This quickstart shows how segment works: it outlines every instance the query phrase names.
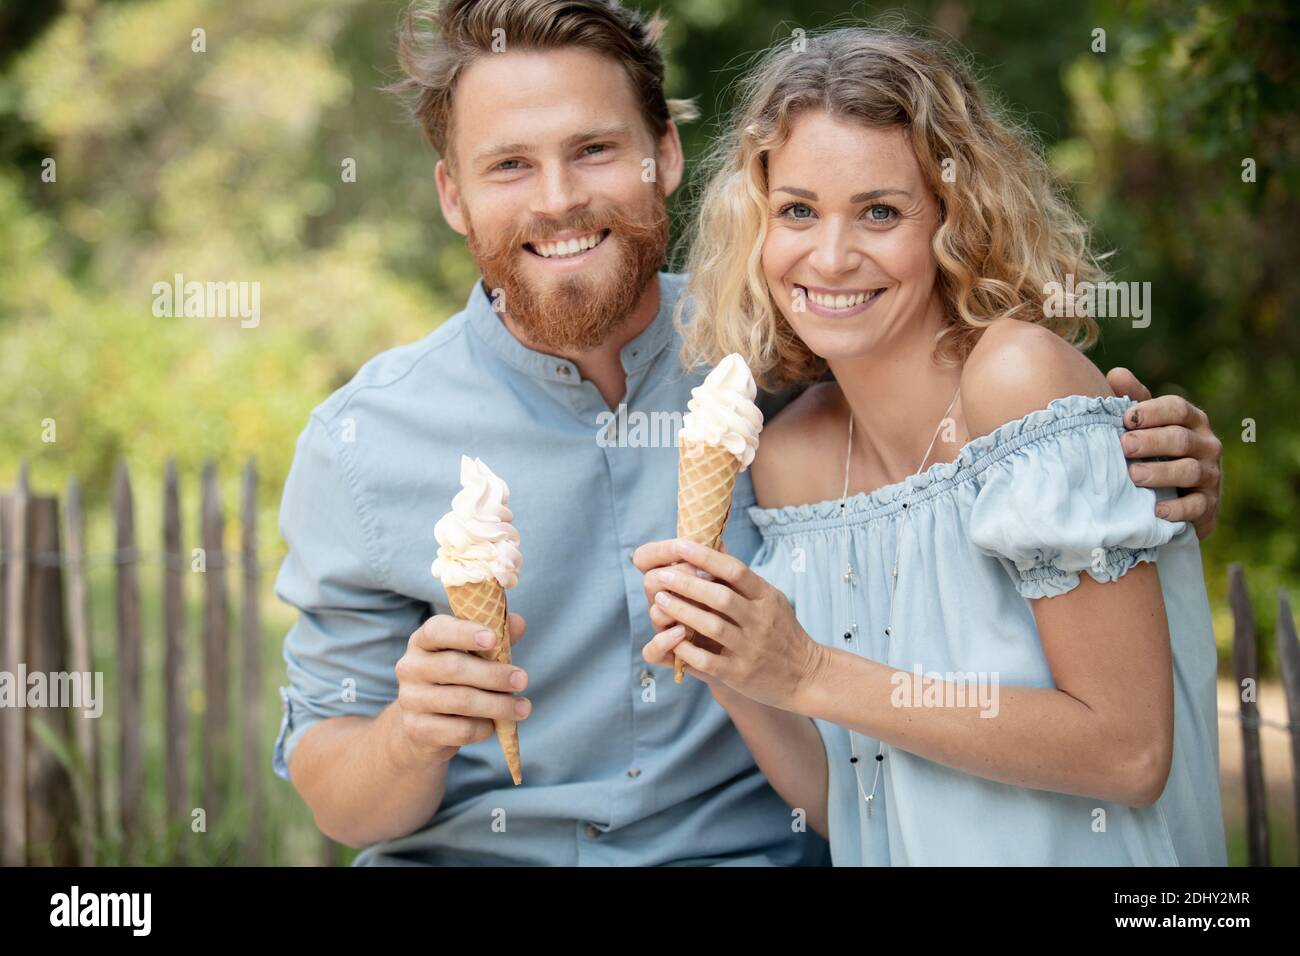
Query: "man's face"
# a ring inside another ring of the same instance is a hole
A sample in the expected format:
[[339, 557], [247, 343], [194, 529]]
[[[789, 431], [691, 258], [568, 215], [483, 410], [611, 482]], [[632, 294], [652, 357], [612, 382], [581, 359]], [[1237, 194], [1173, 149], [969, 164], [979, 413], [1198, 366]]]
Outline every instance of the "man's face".
[[456, 90], [449, 156], [438, 165], [438, 184], [444, 212], [451, 226], [465, 235], [489, 290], [500, 290], [505, 312], [538, 346], [557, 351], [583, 351], [597, 346], [630, 312], [663, 262], [667, 243], [666, 197], [681, 179], [681, 152], [674, 129], [657, 142], [644, 121], [626, 73], [614, 59], [577, 48], [545, 52], [527, 51], [482, 56], [462, 74]]

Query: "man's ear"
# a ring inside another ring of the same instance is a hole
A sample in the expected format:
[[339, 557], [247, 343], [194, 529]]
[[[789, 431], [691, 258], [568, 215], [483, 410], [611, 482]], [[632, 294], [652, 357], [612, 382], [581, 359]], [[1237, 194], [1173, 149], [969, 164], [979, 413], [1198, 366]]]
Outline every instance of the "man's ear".
[[445, 220], [454, 231], [462, 235], [468, 234], [461, 199], [460, 190], [446, 161], [440, 158], [435, 167], [435, 179], [442, 212]]
[[663, 135], [658, 142], [656, 160], [657, 176], [666, 197], [672, 194], [681, 183], [684, 169], [684, 156], [678, 131], [674, 123], [670, 120]]

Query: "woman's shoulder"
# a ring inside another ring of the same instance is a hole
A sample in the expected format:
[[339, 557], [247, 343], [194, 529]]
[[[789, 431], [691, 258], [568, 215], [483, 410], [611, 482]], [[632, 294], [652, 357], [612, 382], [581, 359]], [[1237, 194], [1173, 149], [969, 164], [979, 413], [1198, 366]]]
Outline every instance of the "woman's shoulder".
[[1020, 319], [1002, 317], [987, 327], [965, 361], [961, 378], [961, 404], [967, 427], [972, 435], [984, 435], [1003, 425], [1045, 407], [1053, 400], [1071, 395], [1110, 396], [1114, 394], [1102, 372], [1077, 348], [1046, 327]]
[[827, 490], [826, 481], [835, 469], [814, 467], [815, 463], [834, 461], [837, 454], [842, 456], [847, 427], [842, 394], [834, 382], [820, 382], [811, 386], [782, 409], [764, 428], [752, 468], [752, 474], [757, 501], [761, 507], [773, 508], [827, 499], [838, 493], [838, 489]]

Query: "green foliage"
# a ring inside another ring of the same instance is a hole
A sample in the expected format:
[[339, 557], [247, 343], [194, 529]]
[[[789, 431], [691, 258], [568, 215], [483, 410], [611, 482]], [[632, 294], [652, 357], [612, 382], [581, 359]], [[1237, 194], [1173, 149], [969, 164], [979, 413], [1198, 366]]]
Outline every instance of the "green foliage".
[[[1300, 508], [1300, 424], [1295, 416], [1300, 297], [1294, 243], [1286, 240], [1300, 214], [1300, 157], [1294, 123], [1300, 19], [1284, 0], [1218, 0], [1192, 5], [1163, 2], [1096, 4], [1097, 25], [1108, 30], [1108, 52], [1076, 57], [1063, 72], [1073, 109], [1073, 132], [1052, 151], [1058, 168], [1071, 182], [1104, 247], [1116, 252], [1109, 264], [1120, 280], [1151, 281], [1155, 308], [1150, 328], [1134, 329], [1121, 321], [1105, 327], [1099, 364], [1129, 364], [1156, 391], [1181, 391], [1206, 409], [1224, 444], [1224, 502], [1219, 528], [1203, 545], [1222, 638], [1232, 633], [1224, 601], [1227, 563], [1242, 562], [1253, 590], [1265, 660], [1272, 661], [1277, 587], [1294, 586], [1300, 573], [1295, 517]], [[1243, 181], [1243, 162], [1254, 161], [1256, 181]]]

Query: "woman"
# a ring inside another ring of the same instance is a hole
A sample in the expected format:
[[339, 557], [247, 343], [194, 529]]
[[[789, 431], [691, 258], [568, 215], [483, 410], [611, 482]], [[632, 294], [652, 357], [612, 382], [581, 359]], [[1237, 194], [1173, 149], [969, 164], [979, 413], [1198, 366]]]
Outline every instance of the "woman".
[[[766, 427], [752, 476], [759, 505], [750, 512], [765, 540], [751, 567], [702, 546], [673, 545], [679, 565], [651, 570], [645, 582], [659, 633], [643, 650], [648, 662], [668, 666], [678, 654], [730, 713], [777, 791], [830, 841], [835, 864], [1224, 864], [1218, 785], [1214, 646], [1195, 533], [1189, 523], [1163, 520], [1153, 492], [1131, 483], [1119, 439], [1131, 400], [1116, 397], [1082, 352], [1098, 331], [1079, 303], [1052, 310], [1049, 289], [1102, 278], [1083, 224], [1057, 193], [1042, 159], [993, 113], [964, 69], [936, 44], [893, 32], [847, 28], [771, 53], [755, 74], [703, 200], [691, 264], [697, 315], [685, 328], [690, 357], [712, 362], [739, 351], [766, 386], [817, 382], [828, 367], [836, 380], [813, 385]], [[685, 626], [710, 640], [683, 642]]]

